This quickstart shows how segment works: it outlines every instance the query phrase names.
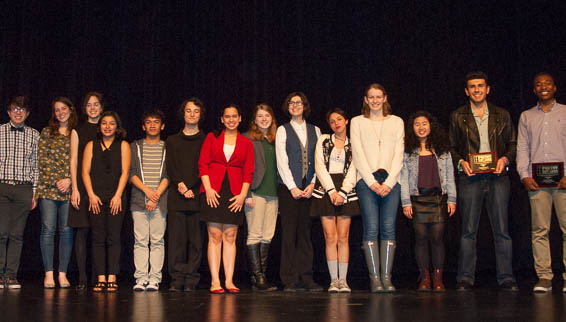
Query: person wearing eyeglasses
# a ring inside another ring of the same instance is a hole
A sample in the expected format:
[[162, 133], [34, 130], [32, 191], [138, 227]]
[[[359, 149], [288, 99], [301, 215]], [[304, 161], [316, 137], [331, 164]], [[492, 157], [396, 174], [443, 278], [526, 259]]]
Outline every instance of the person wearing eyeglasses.
[[83, 112], [85, 119], [80, 122], [76, 128], [76, 132], [78, 136], [78, 153], [71, 156], [71, 176], [76, 178], [73, 183], [77, 185], [72, 187], [71, 202], [72, 207], [69, 207], [68, 226], [74, 228], [75, 232], [74, 243], [74, 252], [79, 273], [79, 281], [75, 288], [79, 291], [85, 291], [87, 288], [87, 240], [90, 229], [88, 206], [88, 196], [83, 183], [82, 176], [82, 165], [84, 149], [87, 143], [96, 139], [99, 119], [104, 109], [104, 102], [102, 93], [92, 91], [86, 94], [83, 101]]
[[312, 274], [313, 254], [313, 249], [311, 241], [311, 227], [310, 210], [311, 198], [316, 180], [314, 159], [317, 139], [320, 135], [320, 128], [306, 122], [311, 110], [306, 95], [300, 92], [293, 92], [286, 97], [281, 109], [290, 117], [290, 121], [278, 127], [275, 140], [278, 177], [279, 184], [277, 189], [279, 201], [282, 233], [282, 240], [280, 272], [280, 277], [283, 284], [283, 291], [290, 292], [301, 290], [306, 290], [314, 292], [322, 292], [322, 287], [314, 282]]
[[37, 156], [39, 139], [40, 135], [38, 131], [26, 125], [25, 121], [30, 114], [29, 99], [23, 96], [16, 96], [10, 100], [7, 110], [10, 121], [0, 126], [0, 177], [0, 288], [19, 289], [21, 285], [16, 278], [19, 268], [20, 258], [23, 242], [23, 234], [29, 212], [36, 207], [37, 202], [34, 196], [38, 177]]

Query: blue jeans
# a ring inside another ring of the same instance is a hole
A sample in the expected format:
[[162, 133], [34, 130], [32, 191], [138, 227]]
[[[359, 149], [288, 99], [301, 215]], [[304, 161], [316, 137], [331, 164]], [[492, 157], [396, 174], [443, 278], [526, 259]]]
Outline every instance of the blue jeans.
[[475, 279], [476, 257], [476, 238], [483, 204], [485, 204], [495, 242], [497, 280], [499, 284], [507, 280], [514, 280], [512, 269], [512, 241], [508, 231], [508, 206], [510, 190], [510, 184], [507, 176], [499, 176], [492, 174], [478, 174], [474, 176], [459, 175], [459, 204], [462, 221], [462, 227], [458, 265], [458, 282], [466, 281], [473, 284]]
[[44, 268], [46, 272], [53, 271], [54, 246], [55, 232], [58, 225], [59, 237], [59, 272], [67, 272], [67, 267], [71, 256], [73, 240], [73, 231], [71, 227], [68, 227], [67, 222], [69, 210], [69, 201], [59, 201], [43, 198], [39, 200], [40, 213], [41, 211], [42, 226], [40, 240], [40, 244]]
[[[361, 211], [363, 227], [363, 241], [374, 241], [378, 240], [378, 235], [380, 240], [395, 240], [395, 227], [400, 197], [400, 186], [397, 182], [388, 195], [383, 198], [378, 195], [369, 188], [362, 178], [356, 185], [356, 190]], [[380, 181], [379, 174], [374, 174], [375, 179]]]

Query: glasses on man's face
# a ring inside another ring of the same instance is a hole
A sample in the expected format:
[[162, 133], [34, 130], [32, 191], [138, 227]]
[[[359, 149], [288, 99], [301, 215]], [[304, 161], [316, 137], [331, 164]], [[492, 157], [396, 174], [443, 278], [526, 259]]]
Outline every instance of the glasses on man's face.
[[98, 102], [94, 102], [96, 103], [88, 103], [86, 106], [87, 108], [92, 107], [100, 107], [100, 103]]
[[301, 101], [290, 101], [288, 102], [289, 106], [303, 106], [303, 102]]
[[25, 112], [26, 110], [25, 108], [16, 106], [12, 106], [11, 108], [10, 106], [10, 111], [13, 112]]

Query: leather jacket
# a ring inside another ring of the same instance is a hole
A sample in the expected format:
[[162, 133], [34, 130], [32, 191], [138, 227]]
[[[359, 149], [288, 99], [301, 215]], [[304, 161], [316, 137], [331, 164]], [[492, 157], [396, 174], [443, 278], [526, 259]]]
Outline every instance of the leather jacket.
[[[457, 170], [460, 160], [468, 161], [468, 154], [473, 153], [478, 153], [480, 145], [479, 131], [469, 103], [452, 112], [450, 120], [449, 129], [450, 150], [455, 167]], [[516, 148], [517, 134], [509, 113], [504, 109], [488, 103], [488, 124], [489, 142], [491, 151], [497, 153], [497, 158], [506, 157], [509, 163], [515, 160], [516, 154]], [[507, 168], [501, 173], [507, 175]]]

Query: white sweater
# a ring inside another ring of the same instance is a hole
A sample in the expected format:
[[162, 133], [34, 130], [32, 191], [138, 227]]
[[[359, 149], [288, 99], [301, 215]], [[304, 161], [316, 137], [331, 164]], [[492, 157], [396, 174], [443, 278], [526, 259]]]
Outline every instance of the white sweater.
[[[352, 146], [353, 162], [358, 172], [358, 178], [362, 178], [369, 187], [376, 182], [373, 176], [373, 172], [382, 169], [386, 170], [389, 174], [384, 184], [391, 188], [399, 182], [400, 174], [403, 164], [404, 140], [404, 123], [402, 119], [393, 114], [383, 121], [375, 122], [361, 115], [351, 118], [351, 124], [350, 137]], [[378, 144], [381, 137], [381, 145]]]

